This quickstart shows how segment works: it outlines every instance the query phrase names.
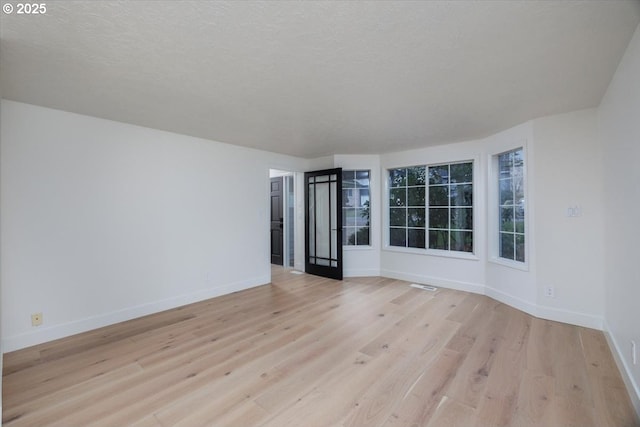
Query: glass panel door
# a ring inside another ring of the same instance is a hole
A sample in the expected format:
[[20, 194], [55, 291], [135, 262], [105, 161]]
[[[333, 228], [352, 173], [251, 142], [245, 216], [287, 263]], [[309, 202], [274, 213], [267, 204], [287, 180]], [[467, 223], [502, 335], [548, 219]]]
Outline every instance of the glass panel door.
[[306, 273], [342, 280], [342, 216], [339, 211], [342, 205], [342, 169], [333, 169], [309, 172], [305, 173], [305, 203], [306, 207], [305, 224], [306, 237], [305, 241]]

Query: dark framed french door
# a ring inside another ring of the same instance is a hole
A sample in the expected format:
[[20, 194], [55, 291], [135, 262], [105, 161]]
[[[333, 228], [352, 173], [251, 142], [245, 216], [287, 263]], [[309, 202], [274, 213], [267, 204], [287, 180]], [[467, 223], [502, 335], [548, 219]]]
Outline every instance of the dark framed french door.
[[307, 273], [340, 280], [343, 278], [342, 225], [342, 168], [336, 168], [309, 172], [305, 172], [305, 269]]

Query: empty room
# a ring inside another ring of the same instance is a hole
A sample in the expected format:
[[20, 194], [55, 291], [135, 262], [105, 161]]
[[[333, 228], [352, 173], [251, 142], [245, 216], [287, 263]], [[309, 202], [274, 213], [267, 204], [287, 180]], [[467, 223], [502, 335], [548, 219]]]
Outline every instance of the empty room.
[[640, 427], [640, 273], [636, 240], [640, 241], [640, 128], [640, 0], [565, 1], [41, 1], [33, 3], [3, 0], [0, 16], [0, 404], [3, 426], [414, 427], [519, 426]]

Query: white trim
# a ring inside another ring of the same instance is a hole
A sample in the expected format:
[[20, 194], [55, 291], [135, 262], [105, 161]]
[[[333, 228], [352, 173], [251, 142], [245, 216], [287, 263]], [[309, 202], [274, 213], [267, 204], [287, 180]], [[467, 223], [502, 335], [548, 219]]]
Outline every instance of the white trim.
[[540, 305], [537, 305], [537, 312], [536, 317], [589, 328], [600, 330], [603, 330], [603, 317], [590, 314], [577, 312], [558, 308]]
[[485, 284], [484, 295], [522, 311], [533, 316], [537, 317], [537, 305], [532, 303], [528, 301], [512, 295], [486, 285]]
[[375, 248], [371, 245], [343, 245], [343, 252], [354, 251], [368, 251], [375, 250]]
[[[488, 168], [487, 173], [487, 221], [486, 226], [489, 252], [488, 261], [494, 263], [524, 271], [529, 271], [531, 256], [534, 250], [531, 241], [533, 234], [530, 218], [533, 218], [531, 198], [533, 194], [533, 189], [529, 187], [531, 180], [529, 179], [530, 145], [527, 139], [520, 139], [519, 142], [503, 144], [497, 149], [488, 154], [487, 164]], [[498, 252], [499, 245], [498, 241], [499, 229], [499, 191], [497, 183], [499, 175], [498, 156], [502, 154], [521, 149], [523, 150], [524, 163], [523, 167], [524, 183], [525, 213], [525, 262], [513, 261], [500, 258]]]
[[489, 286], [485, 286], [485, 295], [538, 318], [601, 330], [603, 326], [603, 321], [602, 317], [589, 314], [571, 311], [532, 303], [528, 301], [514, 296]]
[[603, 322], [603, 331], [622, 377], [635, 410], [638, 418], [640, 418], [640, 385], [635, 382], [633, 377], [631, 368], [627, 364], [620, 347], [614, 336], [610, 331], [606, 318]]
[[377, 269], [345, 269], [343, 273], [343, 277], [381, 277], [381, 272]]
[[2, 342], [3, 351], [9, 352], [73, 335], [122, 322], [147, 315], [156, 313], [196, 302], [270, 283], [270, 276], [263, 276], [198, 291], [192, 293], [131, 307], [100, 315], [94, 316], [9, 337], [3, 337]]
[[467, 260], [478, 261], [481, 259], [475, 254], [470, 252], [466, 252], [450, 250], [451, 251], [425, 248], [418, 248], [395, 246], [385, 245], [382, 250], [388, 252], [406, 253], [427, 256], [432, 256]]
[[[492, 256], [488, 258], [488, 262], [494, 263], [502, 266], [519, 270], [527, 272], [529, 271], [529, 267], [528, 263], [516, 261], [498, 257]], [[525, 237], [526, 240], [526, 234]]]
[[[293, 260], [295, 265], [295, 218], [296, 206], [295, 183], [295, 178], [293, 172], [289, 172], [288, 174], [283, 176], [283, 208], [283, 266], [290, 269], [291, 257], [290, 255], [292, 251], [294, 254]], [[288, 205], [290, 190], [292, 194], [293, 217], [290, 217]], [[289, 229], [291, 224], [293, 231], [293, 236], [290, 236]], [[293, 241], [293, 245], [289, 244], [292, 239]], [[288, 180], [291, 176], [291, 182]]]
[[485, 286], [481, 284], [468, 282], [458, 281], [436, 277], [416, 274], [410, 274], [398, 271], [383, 269], [380, 272], [383, 277], [386, 277], [415, 283], [433, 285], [439, 287], [464, 291], [479, 294], [484, 294]]

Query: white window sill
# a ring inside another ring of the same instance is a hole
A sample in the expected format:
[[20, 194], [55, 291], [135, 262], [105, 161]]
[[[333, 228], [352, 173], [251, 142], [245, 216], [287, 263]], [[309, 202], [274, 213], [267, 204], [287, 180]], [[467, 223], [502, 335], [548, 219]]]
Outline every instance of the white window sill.
[[391, 252], [414, 254], [418, 255], [429, 256], [434, 256], [448, 258], [467, 260], [474, 261], [479, 261], [479, 258], [475, 254], [471, 253], [462, 252], [454, 251], [450, 251], [431, 249], [410, 248], [404, 247], [398, 247], [386, 245], [383, 249], [384, 251]]
[[514, 261], [497, 257], [490, 257], [488, 262], [506, 267], [523, 271], [529, 271], [529, 267], [527, 262], [522, 262]]
[[370, 245], [343, 245], [343, 251], [367, 251], [374, 250], [374, 247]]

